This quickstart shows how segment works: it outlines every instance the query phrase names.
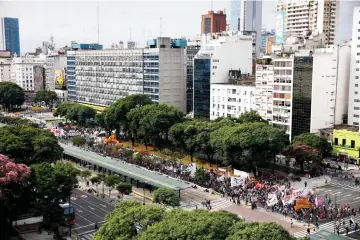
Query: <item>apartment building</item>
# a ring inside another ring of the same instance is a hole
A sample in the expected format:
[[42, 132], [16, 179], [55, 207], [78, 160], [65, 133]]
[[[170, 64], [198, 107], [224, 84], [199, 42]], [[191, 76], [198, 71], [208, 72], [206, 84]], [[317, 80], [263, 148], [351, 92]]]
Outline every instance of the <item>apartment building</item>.
[[351, 49], [350, 72], [349, 91], [348, 114], [348, 125], [359, 126], [360, 118], [360, 86], [359, 88], [360, 82], [360, 7], [355, 7], [353, 10], [352, 40]]
[[66, 74], [67, 82], [68, 96], [68, 100], [71, 101], [75, 101], [77, 100], [76, 95], [76, 72], [75, 55], [75, 51], [67, 51], [66, 55], [67, 57], [67, 69]]
[[194, 58], [195, 56], [198, 52], [200, 48], [200, 40], [195, 40], [193, 41], [188, 41], [186, 49], [186, 58], [187, 78], [186, 83], [187, 81], [186, 88], [186, 103], [187, 101], [186, 111], [187, 115], [193, 111], [193, 88], [194, 80], [193, 82], [194, 72]]
[[310, 131], [314, 133], [318, 133], [320, 129], [333, 128], [335, 125], [346, 124], [347, 122], [349, 84], [350, 64], [351, 44], [347, 42], [340, 45], [329, 45], [325, 48], [316, 49], [313, 58], [312, 94], [311, 116]]
[[348, 29], [351, 29], [352, 19], [348, 17], [351, 16], [353, 7], [360, 6], [360, 1], [336, 1], [326, 0], [322, 1], [306, 0], [277, 0], [277, 7], [278, 15], [277, 22], [277, 26], [283, 26], [282, 33], [278, 31], [276, 35], [280, 36], [284, 35], [285, 37], [294, 36], [305, 36], [317, 33], [323, 35], [325, 44], [339, 44], [346, 40], [350, 39], [351, 35]]
[[210, 119], [214, 120], [219, 117], [230, 117], [237, 118], [242, 114], [251, 110], [255, 110], [255, 77], [249, 77], [248, 74], [241, 74], [241, 71], [237, 70], [229, 70], [229, 83], [223, 83], [211, 84], [211, 89], [210, 93], [211, 97], [210, 114]]
[[99, 50], [95, 51], [77, 50], [75, 57], [75, 66], [76, 75], [75, 79], [76, 83], [76, 99], [78, 102], [103, 106], [108, 106], [120, 98], [122, 98], [132, 94], [143, 93], [143, 49], [126, 49], [122, 50]]
[[255, 109], [263, 119], [265, 119], [271, 123], [272, 123], [273, 101], [274, 76], [274, 66], [271, 57], [265, 57], [261, 59], [257, 59], [256, 63], [256, 78], [255, 101]]
[[11, 61], [12, 63], [11, 55], [10, 51], [0, 51], [0, 82], [10, 82], [11, 80]]
[[49, 90], [54, 91], [55, 89], [55, 78], [54, 63], [54, 59], [55, 55], [47, 55], [46, 58], [44, 66], [45, 70], [45, 86], [46, 90]]

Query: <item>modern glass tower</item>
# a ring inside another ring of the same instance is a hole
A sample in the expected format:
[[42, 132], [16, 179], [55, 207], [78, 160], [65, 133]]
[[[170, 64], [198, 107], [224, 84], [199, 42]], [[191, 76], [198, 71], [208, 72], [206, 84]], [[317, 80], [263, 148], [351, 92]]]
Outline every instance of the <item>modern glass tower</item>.
[[20, 47], [19, 26], [19, 22], [18, 18], [13, 18], [3, 17], [5, 18], [1, 18], [1, 23], [0, 44], [0, 50], [6, 50], [11, 52], [11, 55], [14, 55], [16, 53], [19, 57], [20, 55]]
[[239, 31], [240, 29], [240, 10], [241, 0], [232, 0], [231, 3], [231, 20], [230, 24], [231, 30]]

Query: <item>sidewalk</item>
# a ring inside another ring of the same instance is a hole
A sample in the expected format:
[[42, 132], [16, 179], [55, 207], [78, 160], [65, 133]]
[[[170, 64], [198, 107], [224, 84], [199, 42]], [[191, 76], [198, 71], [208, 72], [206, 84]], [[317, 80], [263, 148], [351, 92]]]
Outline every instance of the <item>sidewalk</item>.
[[305, 180], [307, 183], [307, 187], [310, 188], [318, 188], [330, 183], [332, 180], [330, 176], [325, 175], [323, 176], [313, 178], [301, 177], [301, 181], [299, 181], [291, 182], [291, 187], [297, 188], [297, 189], [306, 187], [305, 186]]

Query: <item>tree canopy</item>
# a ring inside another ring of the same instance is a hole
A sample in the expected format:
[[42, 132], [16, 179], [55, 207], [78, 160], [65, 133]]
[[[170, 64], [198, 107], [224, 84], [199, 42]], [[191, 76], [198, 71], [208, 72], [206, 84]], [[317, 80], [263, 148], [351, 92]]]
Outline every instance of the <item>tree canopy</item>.
[[12, 110], [13, 106], [21, 106], [25, 101], [25, 95], [22, 88], [16, 84], [11, 82], [0, 82], [0, 103], [3, 107], [5, 110], [10, 111]]
[[34, 102], [41, 104], [43, 102], [44, 102], [46, 106], [52, 106], [57, 100], [58, 102], [58, 97], [56, 93], [53, 91], [43, 90], [39, 90], [41, 91], [37, 91], [34, 100]]
[[326, 139], [311, 133], [304, 133], [295, 137], [294, 138], [293, 143], [302, 143], [307, 145], [318, 150], [320, 154], [324, 157], [330, 157], [332, 153], [332, 148], [331, 143], [326, 140]]
[[251, 111], [246, 112], [240, 115], [238, 119], [236, 119], [236, 122], [241, 123], [249, 123], [260, 122], [269, 123], [261, 117], [255, 110], [251, 110]]
[[63, 150], [59, 145], [57, 139], [52, 132], [46, 129], [42, 129], [36, 128], [29, 126], [4, 126], [0, 128], [0, 153], [8, 156], [13, 159], [18, 163], [23, 163], [29, 165], [36, 163], [45, 162], [53, 162], [60, 159], [62, 154]]
[[291, 145], [286, 147], [282, 152], [283, 155], [289, 158], [294, 158], [296, 161], [300, 166], [300, 170], [303, 174], [304, 170], [304, 163], [307, 162], [314, 161], [312, 162], [316, 162], [320, 163], [321, 159], [319, 151], [315, 148], [309, 146], [300, 142], [296, 142]]
[[212, 146], [217, 149], [220, 155], [223, 157], [224, 163], [231, 165], [234, 167], [246, 170], [252, 171], [256, 177], [256, 168], [262, 166], [267, 162], [271, 160], [285, 147], [288, 142], [288, 137], [283, 130], [273, 128], [266, 123], [257, 122], [255, 123], [247, 123], [230, 126], [221, 127], [221, 128], [213, 132], [210, 137]]
[[165, 204], [163, 205], [174, 207], [180, 206], [180, 200], [178, 194], [177, 194], [172, 190], [168, 188], [160, 187], [154, 191], [154, 203]]
[[67, 120], [69, 120], [77, 122], [77, 124], [81, 125], [85, 125], [89, 120], [95, 120], [96, 113], [95, 109], [85, 105], [72, 102], [64, 102], [57, 108], [53, 115], [63, 117]]

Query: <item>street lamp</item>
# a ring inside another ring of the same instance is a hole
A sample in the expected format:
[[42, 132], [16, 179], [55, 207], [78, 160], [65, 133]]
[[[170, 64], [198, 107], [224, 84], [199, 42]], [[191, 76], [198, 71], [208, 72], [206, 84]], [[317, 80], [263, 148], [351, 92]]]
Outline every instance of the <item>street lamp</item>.
[[145, 187], [147, 183], [147, 181], [144, 181], [143, 192], [143, 205], [145, 205]]

